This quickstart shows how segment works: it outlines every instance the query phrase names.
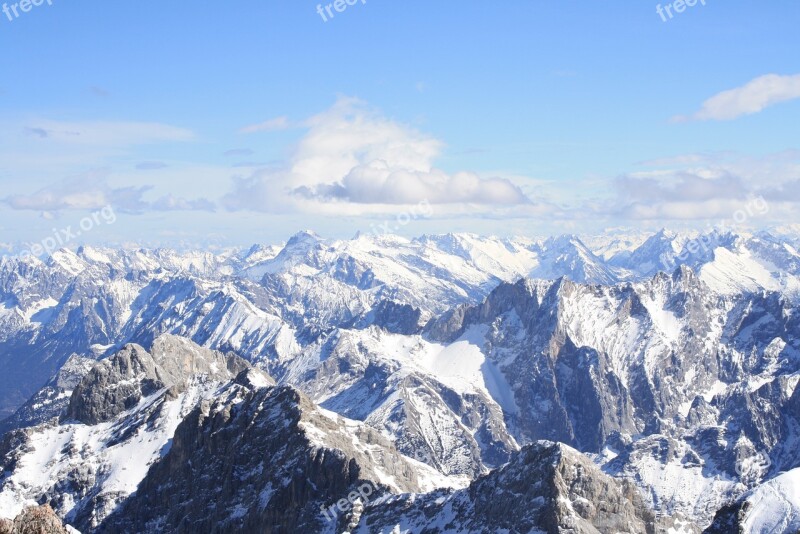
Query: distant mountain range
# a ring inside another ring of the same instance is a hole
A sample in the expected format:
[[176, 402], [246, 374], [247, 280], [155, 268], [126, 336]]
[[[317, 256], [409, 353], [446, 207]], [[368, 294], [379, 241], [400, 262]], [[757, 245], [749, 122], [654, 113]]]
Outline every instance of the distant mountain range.
[[607, 240], [562, 236], [544, 240], [504, 239], [457, 234], [406, 239], [394, 236], [361, 236], [345, 241], [328, 241], [310, 232], [300, 232], [282, 246], [261, 246], [220, 255], [200, 252], [84, 248], [58, 251], [46, 260], [7, 261], [0, 269], [0, 404], [5, 414], [0, 445], [0, 517], [15, 518], [26, 504], [49, 504], [62, 519], [82, 532], [615, 532], [792, 532], [800, 530], [800, 496], [789, 492], [800, 473], [800, 235], [789, 230], [751, 235], [659, 233]]

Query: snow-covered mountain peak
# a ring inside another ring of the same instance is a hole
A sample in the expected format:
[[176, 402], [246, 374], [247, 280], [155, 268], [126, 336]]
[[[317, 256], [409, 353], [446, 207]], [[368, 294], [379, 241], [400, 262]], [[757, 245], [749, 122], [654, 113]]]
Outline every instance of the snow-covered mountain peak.
[[286, 244], [286, 247], [295, 247], [304, 245], [307, 246], [312, 246], [325, 241], [322, 237], [312, 230], [303, 230], [290, 237]]
[[539, 265], [530, 272], [529, 276], [534, 278], [555, 279], [565, 276], [574, 281], [584, 283], [612, 284], [620, 280], [620, 273], [615, 272], [614, 268], [593, 253], [576, 235], [565, 235], [548, 239], [542, 246], [539, 256]]

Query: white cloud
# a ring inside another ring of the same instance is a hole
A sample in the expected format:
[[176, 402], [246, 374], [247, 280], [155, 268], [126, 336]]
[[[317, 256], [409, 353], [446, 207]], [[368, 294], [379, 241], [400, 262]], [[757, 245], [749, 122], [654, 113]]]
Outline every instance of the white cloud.
[[12, 209], [57, 213], [64, 211], [82, 211], [99, 209], [111, 204], [118, 212], [137, 213], [148, 211], [213, 211], [216, 204], [206, 199], [189, 200], [169, 195], [165, 195], [152, 202], [142, 198], [154, 187], [149, 185], [113, 187], [108, 184], [109, 171], [105, 169], [98, 169], [93, 171], [55, 183], [30, 194], [19, 194], [7, 196], [0, 201]]
[[699, 169], [694, 172], [663, 173], [659, 178], [655, 174], [645, 175], [626, 175], [619, 178], [617, 184], [620, 191], [628, 201], [636, 203], [645, 203], [652, 204], [666, 202], [703, 202], [716, 199], [741, 199], [747, 196], [748, 188], [739, 177], [725, 172], [719, 172], [706, 169]]
[[396, 206], [428, 201], [433, 204], [517, 205], [530, 202], [521, 189], [503, 177], [485, 179], [472, 172], [445, 173], [432, 165], [442, 147], [441, 141], [386, 118], [357, 99], [340, 98], [332, 108], [306, 121], [308, 131], [295, 149], [292, 157], [283, 169], [256, 172], [251, 177], [234, 179], [234, 189], [223, 201], [230, 210], [246, 209], [261, 211], [318, 211], [322, 205], [333, 204], [341, 208], [342, 204]]
[[638, 204], [630, 206], [625, 210], [624, 217], [630, 220], [640, 220], [663, 221], [688, 220], [730, 219], [736, 211], [748, 205], [751, 200], [712, 199], [699, 202], [691, 201], [666, 202], [649, 205]]
[[248, 134], [265, 131], [276, 131], [289, 129], [292, 126], [287, 116], [281, 116], [263, 122], [246, 126], [239, 130], [240, 133]]
[[689, 117], [677, 116], [673, 120], [679, 122], [690, 120], [715, 120], [719, 121], [730, 120], [746, 115], [758, 113], [770, 106], [780, 103], [800, 98], [800, 75], [783, 75], [769, 74], [754, 79], [743, 86], [722, 92], [706, 100], [699, 111]]
[[800, 178], [780, 185], [779, 187], [765, 189], [763, 193], [766, 198], [770, 200], [782, 202], [800, 202]]
[[738, 176], [719, 169], [703, 168], [696, 168], [678, 171], [660, 170], [627, 174], [616, 179], [617, 199], [605, 206], [598, 206], [600, 210], [605, 210], [608, 215], [630, 220], [685, 220], [724, 217], [736, 210], [754, 194], [751, 188]]
[[746, 183], [775, 186], [797, 178], [800, 174], [800, 150], [784, 150], [784, 151], [755, 156], [733, 151], [723, 151], [680, 155], [647, 161], [640, 164], [651, 167], [660, 167], [661, 170], [633, 173], [629, 176], [642, 177], [655, 174], [666, 175], [671, 175], [677, 172], [686, 172], [708, 177], [720, 176], [725, 173], [739, 177]]
[[216, 207], [212, 201], [203, 198], [195, 199], [187, 199], [168, 194], [157, 199], [149, 205], [149, 209], [156, 211], [214, 211]]
[[434, 204], [450, 204], [463, 203], [513, 205], [527, 202], [522, 192], [507, 180], [496, 178], [482, 179], [474, 173], [460, 172], [451, 175], [436, 169], [426, 172], [390, 168], [380, 160], [367, 166], [356, 167], [344, 177], [341, 184], [311, 188], [302, 187], [295, 191], [311, 199], [347, 201], [360, 204], [412, 204], [425, 200]]
[[141, 145], [165, 142], [177, 142], [188, 141], [194, 139], [194, 133], [190, 130], [160, 123], [95, 121], [77, 122], [66, 122], [40, 119], [27, 122], [23, 128], [24, 132], [39, 139], [65, 143], [98, 146], [122, 146]]
[[585, 210], [623, 220], [640, 220], [663, 221], [727, 219], [738, 210], [744, 208], [756, 198], [764, 198], [770, 202], [769, 217], [777, 221], [796, 210], [796, 203], [800, 201], [800, 152], [793, 149], [761, 156], [751, 156], [734, 152], [725, 152], [677, 156], [650, 161], [648, 165], [664, 164], [674, 168], [668, 169], [662, 168], [627, 174], [616, 179], [616, 196]]

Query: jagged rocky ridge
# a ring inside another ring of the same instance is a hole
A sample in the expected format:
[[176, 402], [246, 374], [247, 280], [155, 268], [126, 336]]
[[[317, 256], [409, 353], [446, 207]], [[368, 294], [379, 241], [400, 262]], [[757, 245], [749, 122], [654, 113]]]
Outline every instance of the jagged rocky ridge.
[[[657, 521], [632, 484], [605, 476], [589, 459], [562, 445], [540, 442], [513, 454], [508, 464], [461, 490], [464, 480], [444, 477], [425, 465], [400, 454], [385, 436], [368, 426], [317, 408], [304, 394], [289, 386], [276, 386], [266, 375], [245, 365], [234, 356], [225, 357], [176, 338], [161, 337], [149, 352], [133, 344], [92, 369], [75, 389], [62, 426], [43, 425], [8, 434], [3, 457], [14, 460], [4, 464], [0, 500], [23, 497], [53, 507], [81, 532], [297, 532], [388, 531], [413, 520], [420, 530], [449, 520], [441, 531], [478, 532], [510, 527], [510, 531], [587, 532], [653, 532]], [[125, 441], [145, 439], [160, 445], [148, 456], [139, 455], [139, 465], [117, 450]], [[49, 459], [72, 470], [50, 470], [45, 481], [25, 469], [43, 453], [55, 455]], [[94, 449], [76, 444], [77, 435], [96, 433], [109, 424], [120, 431]], [[194, 407], [178, 411], [159, 403], [197, 389], [202, 382], [207, 395], [194, 391]], [[167, 441], [155, 430], [171, 422], [165, 409], [184, 416]], [[112, 484], [121, 470], [136, 470], [127, 474], [127, 489]], [[143, 390], [153, 380], [162, 380], [159, 391]], [[119, 412], [120, 403], [139, 398], [132, 407]], [[65, 463], [62, 454], [75, 455]]]
[[[580, 285], [564, 280], [555, 283], [526, 281], [500, 287], [480, 306], [457, 309], [429, 326], [430, 337], [451, 342], [476, 329], [483, 332], [480, 341], [488, 360], [499, 367], [514, 392], [516, 411], [506, 416], [507, 427], [519, 443], [545, 438], [566, 443], [594, 455], [609, 473], [637, 481], [653, 507], [664, 514], [690, 517], [702, 524], [723, 504], [753, 485], [783, 469], [797, 467], [798, 381], [800, 366], [800, 324], [797, 307], [777, 294], [744, 295], [732, 298], [715, 294], [687, 268], [680, 268], [672, 276], [658, 275], [649, 282], [608, 287]], [[770, 467], [743, 476], [741, 462], [757, 454], [765, 454]]]
[[147, 474], [135, 495], [102, 525], [98, 532], [321, 532], [331, 528], [341, 532], [349, 519], [347, 512], [327, 521], [322, 510], [366, 484], [372, 496], [389, 493], [419, 493], [433, 488], [444, 479], [431, 469], [399, 454], [389, 441], [371, 428], [319, 410], [301, 393], [288, 386], [254, 389], [232, 386], [212, 402], [204, 402], [187, 416], [176, 431], [171, 449]]
[[[568, 281], [523, 281], [498, 287], [480, 306], [461, 306], [429, 323], [422, 336], [402, 336], [375, 329], [341, 331], [294, 361], [288, 377], [324, 406], [394, 434], [399, 449], [444, 472], [474, 475], [504, 463], [517, 446], [543, 439], [560, 441], [592, 455], [608, 473], [637, 481], [649, 504], [663, 515], [679, 516], [707, 525], [717, 509], [759, 482], [783, 470], [798, 466], [797, 437], [800, 366], [800, 329], [797, 306], [779, 293], [719, 295], [686, 267], [646, 282], [608, 286], [581, 285]], [[741, 467], [755, 455], [765, 455], [770, 466], [744, 473]]]
[[133, 344], [95, 366], [74, 390], [60, 426], [54, 422], [6, 434], [2, 447], [3, 475], [0, 481], [0, 511], [15, 511], [30, 503], [46, 503], [82, 532], [231, 531], [263, 532], [263, 525], [295, 525], [295, 531], [314, 532], [325, 525], [319, 508], [367, 482], [374, 492], [420, 492], [464, 482], [448, 479], [427, 466], [398, 454], [392, 443], [372, 428], [318, 409], [302, 393], [288, 386], [277, 387], [269, 377], [236, 356], [209, 351], [181, 338], [166, 336], [158, 338], [149, 352]]

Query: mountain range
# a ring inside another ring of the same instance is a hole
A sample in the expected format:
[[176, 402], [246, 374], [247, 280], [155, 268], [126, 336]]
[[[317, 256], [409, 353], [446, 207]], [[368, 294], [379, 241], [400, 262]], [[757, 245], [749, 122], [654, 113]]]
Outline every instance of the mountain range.
[[28, 505], [45, 505], [80, 532], [739, 532], [796, 532], [800, 527], [800, 390], [800, 237], [788, 229], [754, 234], [682, 234], [665, 231], [613, 240], [563, 236], [540, 240], [453, 234], [407, 239], [389, 235], [334, 241], [303, 231], [281, 246], [258, 246], [228, 253], [87, 247], [59, 250], [46, 259], [11, 260], [0, 267], [0, 406], [7, 417], [0, 423], [0, 515], [13, 519]]

